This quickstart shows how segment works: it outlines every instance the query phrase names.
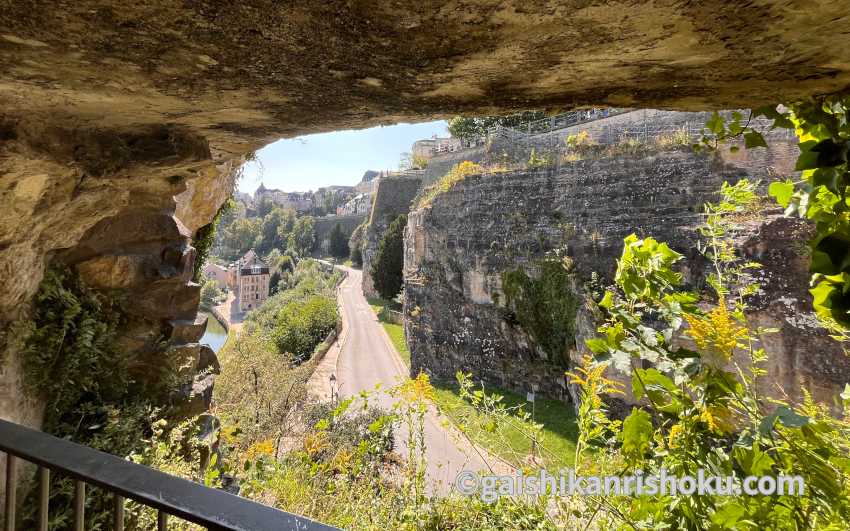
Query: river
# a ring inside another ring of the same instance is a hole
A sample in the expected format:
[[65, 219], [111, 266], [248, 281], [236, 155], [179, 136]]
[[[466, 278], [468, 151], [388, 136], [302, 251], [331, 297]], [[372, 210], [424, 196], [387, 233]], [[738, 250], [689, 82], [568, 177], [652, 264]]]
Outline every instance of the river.
[[208, 345], [217, 353], [225, 343], [227, 338], [227, 332], [217, 319], [210, 312], [200, 312], [204, 315], [208, 317], [206, 332], [201, 339], [200, 342]]

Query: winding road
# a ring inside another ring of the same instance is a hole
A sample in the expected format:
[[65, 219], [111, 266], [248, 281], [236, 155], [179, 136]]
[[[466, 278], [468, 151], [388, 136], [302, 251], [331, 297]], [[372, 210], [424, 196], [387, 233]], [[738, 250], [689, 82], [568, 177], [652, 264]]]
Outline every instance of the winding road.
[[[364, 296], [361, 287], [362, 271], [338, 265], [348, 275], [338, 288], [338, 301], [344, 326], [338, 340], [318, 366], [311, 380], [311, 387], [314, 393], [325, 398], [331, 397], [331, 375], [335, 376], [339, 396], [344, 399], [364, 391], [373, 391], [378, 384], [383, 391], [392, 387], [408, 378], [408, 369], [393, 346], [385, 330]], [[480, 471], [498, 469], [498, 473], [509, 473], [505, 464], [469, 442], [455, 427], [432, 406], [425, 416], [426, 470], [426, 482], [430, 492], [440, 494], [449, 492], [458, 473], [465, 470]], [[394, 399], [385, 392], [378, 391], [371, 400], [387, 410], [393, 406]], [[404, 456], [407, 437], [403, 430], [398, 430], [397, 451]]]

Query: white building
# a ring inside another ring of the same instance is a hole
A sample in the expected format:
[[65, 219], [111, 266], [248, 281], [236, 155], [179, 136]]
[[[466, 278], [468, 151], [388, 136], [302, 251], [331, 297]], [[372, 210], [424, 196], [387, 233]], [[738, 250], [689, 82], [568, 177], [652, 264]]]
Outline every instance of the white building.
[[360, 193], [356, 196], [344, 204], [337, 208], [337, 215], [344, 216], [342, 215], [368, 214], [370, 210], [373, 197], [373, 194]]

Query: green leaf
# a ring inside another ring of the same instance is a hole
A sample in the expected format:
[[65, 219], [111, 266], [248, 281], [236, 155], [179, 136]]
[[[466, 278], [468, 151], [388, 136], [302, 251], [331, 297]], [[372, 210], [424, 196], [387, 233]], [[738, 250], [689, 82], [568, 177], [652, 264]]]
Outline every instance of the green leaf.
[[772, 128], [794, 129], [794, 125], [786, 114], [780, 113], [777, 109], [777, 105], [774, 104], [761, 107], [753, 110], [753, 116], [765, 116], [766, 118], [774, 120]]
[[641, 409], [633, 408], [632, 412], [623, 422], [623, 429], [620, 435], [620, 438], [623, 444], [622, 449], [627, 455], [636, 456], [642, 455], [649, 447], [649, 443], [652, 437], [653, 429], [650, 414]]
[[768, 147], [766, 142], [764, 138], [760, 132], [755, 131], [751, 131], [744, 134], [745, 143], [745, 147], [748, 149], [759, 147]]
[[608, 352], [609, 348], [608, 343], [602, 338], [597, 337], [591, 338], [585, 341], [586, 346], [595, 354], [603, 354]]
[[783, 182], [774, 182], [769, 185], [768, 194], [776, 199], [776, 200], [783, 208], [787, 207], [794, 193], [795, 189], [794, 183], [789, 179]]
[[712, 115], [710, 119], [706, 123], [706, 127], [713, 133], [719, 135], [723, 134], [725, 128], [723, 119], [716, 110]]
[[613, 305], [614, 301], [612, 292], [606, 291], [602, 299], [599, 303], [599, 306], [605, 309], [610, 309]]
[[801, 152], [796, 162], [795, 167], [795, 171], [801, 171], [810, 169], [814, 169], [818, 168], [818, 155], [816, 152], [806, 151], [802, 151], [802, 143], [801, 145]]
[[735, 447], [734, 452], [735, 458], [738, 462], [743, 470], [747, 474], [756, 476], [770, 474], [775, 461], [770, 455], [762, 450], [757, 443], [750, 448]]
[[717, 525], [727, 529], [735, 529], [737, 523], [745, 513], [745, 508], [733, 501], [724, 505], [710, 517], [712, 522]]
[[776, 408], [774, 412], [762, 419], [759, 430], [762, 435], [766, 435], [771, 432], [777, 420], [785, 427], [793, 428], [797, 428], [808, 425], [810, 418], [806, 416], [800, 415], [795, 412], [787, 406], [783, 405]]
[[847, 383], [842, 393], [839, 395], [842, 400], [850, 400], [850, 383]]

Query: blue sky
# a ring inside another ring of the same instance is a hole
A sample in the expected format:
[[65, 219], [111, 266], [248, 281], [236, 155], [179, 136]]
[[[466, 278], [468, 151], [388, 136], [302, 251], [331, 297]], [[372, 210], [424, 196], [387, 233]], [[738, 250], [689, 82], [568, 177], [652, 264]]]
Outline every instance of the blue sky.
[[413, 142], [434, 135], [447, 136], [446, 121], [435, 121], [415, 124], [402, 124], [358, 130], [349, 130], [311, 135], [277, 141], [258, 151], [257, 155], [259, 162], [248, 163], [238, 186], [239, 191], [253, 194], [261, 182], [268, 188], [276, 188], [286, 191], [307, 191], [330, 185], [353, 185], [359, 182], [365, 170], [397, 170], [401, 152], [409, 152]]

